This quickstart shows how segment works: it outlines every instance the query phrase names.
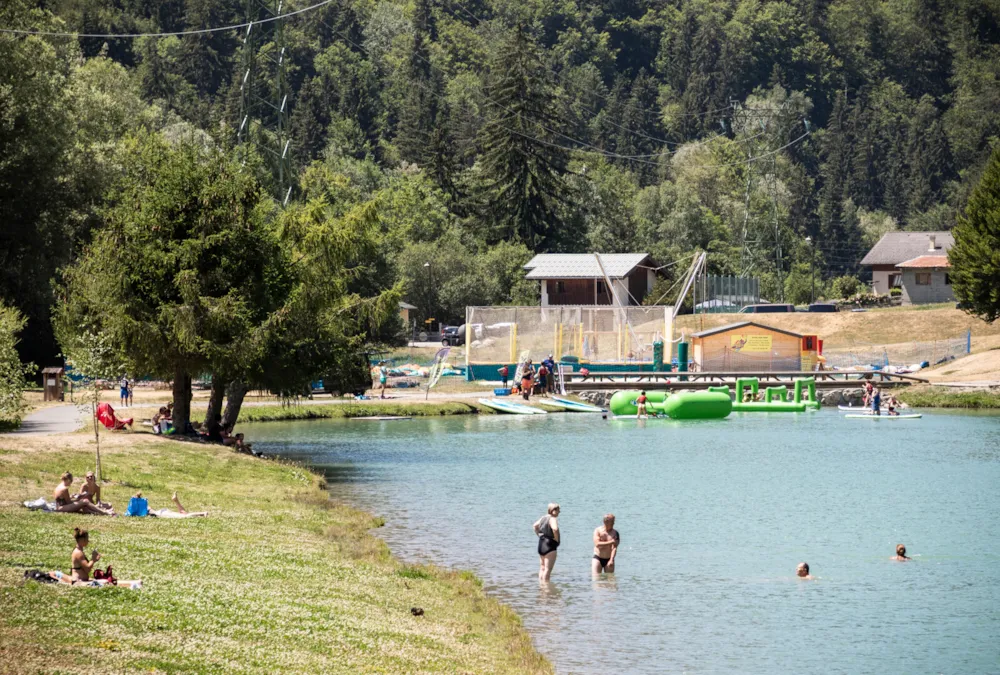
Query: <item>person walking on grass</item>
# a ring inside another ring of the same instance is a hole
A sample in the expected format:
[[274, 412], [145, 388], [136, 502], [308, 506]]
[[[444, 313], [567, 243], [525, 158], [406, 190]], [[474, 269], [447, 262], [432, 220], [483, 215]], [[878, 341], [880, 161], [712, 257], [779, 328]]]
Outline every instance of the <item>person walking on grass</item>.
[[538, 546], [538, 553], [540, 561], [539, 578], [540, 582], [548, 582], [550, 578], [557, 556], [557, 549], [561, 542], [558, 521], [558, 517], [561, 511], [560, 506], [556, 503], [549, 503], [547, 509], [547, 513], [533, 524], [533, 530], [539, 539]]
[[128, 407], [129, 391], [130, 384], [127, 375], [123, 375], [120, 381], [120, 405], [123, 407]]

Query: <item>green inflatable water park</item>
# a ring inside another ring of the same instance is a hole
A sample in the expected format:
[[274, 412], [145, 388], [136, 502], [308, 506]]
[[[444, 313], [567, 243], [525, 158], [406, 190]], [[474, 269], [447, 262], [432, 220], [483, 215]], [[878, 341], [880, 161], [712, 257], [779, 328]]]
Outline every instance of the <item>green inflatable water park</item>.
[[[647, 412], [651, 414], [666, 415], [673, 419], [719, 419], [727, 417], [732, 410], [733, 405], [729, 395], [718, 392], [686, 392], [669, 395], [661, 391], [647, 392]], [[635, 402], [642, 392], [634, 390], [616, 392], [612, 397], [609, 407], [615, 415], [626, 416], [635, 416], [638, 410]]]

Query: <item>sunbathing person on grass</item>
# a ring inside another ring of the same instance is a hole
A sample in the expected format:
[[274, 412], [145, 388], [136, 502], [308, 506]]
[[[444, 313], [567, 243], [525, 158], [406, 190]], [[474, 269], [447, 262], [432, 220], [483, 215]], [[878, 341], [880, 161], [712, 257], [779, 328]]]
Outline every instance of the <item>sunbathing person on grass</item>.
[[210, 514], [207, 511], [203, 512], [187, 512], [180, 502], [176, 490], [172, 496], [172, 500], [177, 507], [177, 512], [168, 508], [154, 509], [149, 509], [147, 500], [142, 497], [141, 491], [136, 493], [130, 502], [126, 514], [128, 516], [146, 516], [171, 519], [177, 519], [197, 517], [206, 517]]
[[69, 487], [73, 481], [73, 477], [70, 472], [66, 472], [61, 476], [61, 481], [56, 487], [54, 491], [54, 496], [57, 512], [78, 512], [97, 515], [115, 515], [112, 509], [105, 509], [92, 503], [87, 497], [78, 498], [76, 499], [70, 494]]
[[85, 484], [81, 489], [79, 494], [73, 497], [77, 500], [88, 500], [94, 505], [108, 511], [113, 512], [112, 504], [101, 501], [101, 486], [97, 483], [94, 472], [88, 471], [85, 475]]
[[49, 576], [61, 582], [75, 586], [94, 587], [100, 587], [108, 585], [118, 585], [134, 589], [142, 588], [142, 580], [126, 581], [114, 579], [110, 566], [105, 570], [95, 570], [94, 566], [102, 557], [96, 549], [92, 552], [93, 559], [88, 558], [84, 550], [89, 544], [89, 532], [74, 527], [74, 536], [76, 545], [71, 555], [72, 574], [68, 576], [59, 570], [50, 572]]

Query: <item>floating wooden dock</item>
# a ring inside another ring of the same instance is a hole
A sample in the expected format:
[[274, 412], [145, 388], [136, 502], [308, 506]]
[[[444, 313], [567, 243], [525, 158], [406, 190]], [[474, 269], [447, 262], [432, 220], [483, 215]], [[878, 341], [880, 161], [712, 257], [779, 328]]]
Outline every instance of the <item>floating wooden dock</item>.
[[897, 374], [871, 370], [867, 371], [794, 371], [772, 372], [692, 372], [682, 373], [675, 371], [653, 372], [601, 372], [584, 375], [578, 372], [564, 372], [566, 391], [638, 389], [655, 390], [703, 389], [713, 386], [733, 386], [738, 378], [758, 378], [761, 388], [775, 386], [792, 386], [796, 378], [815, 377], [817, 389], [832, 389], [860, 387], [868, 380], [880, 388], [893, 388], [925, 383], [929, 380], [906, 374]]

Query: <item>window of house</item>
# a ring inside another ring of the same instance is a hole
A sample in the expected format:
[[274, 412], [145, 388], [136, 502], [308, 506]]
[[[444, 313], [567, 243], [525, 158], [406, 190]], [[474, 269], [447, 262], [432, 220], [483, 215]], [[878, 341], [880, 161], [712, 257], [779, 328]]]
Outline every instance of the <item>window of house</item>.
[[945, 284], [947, 285], [951, 285], [950, 274], [946, 273], [945, 276]]
[[565, 281], [555, 281], [555, 294], [563, 294], [566, 292], [565, 285]]
[[598, 294], [602, 294], [606, 293], [605, 281], [601, 280], [597, 280], [596, 290]]
[[896, 288], [901, 287], [901, 276], [903, 275], [896, 273], [898, 274], [889, 274], [889, 288]]
[[916, 285], [931, 285], [931, 273], [916, 273], [915, 275]]

